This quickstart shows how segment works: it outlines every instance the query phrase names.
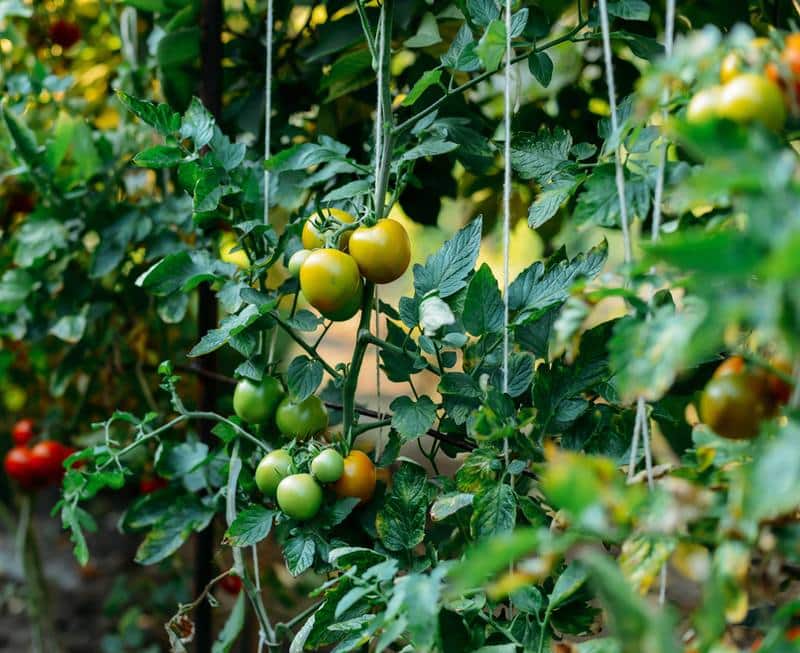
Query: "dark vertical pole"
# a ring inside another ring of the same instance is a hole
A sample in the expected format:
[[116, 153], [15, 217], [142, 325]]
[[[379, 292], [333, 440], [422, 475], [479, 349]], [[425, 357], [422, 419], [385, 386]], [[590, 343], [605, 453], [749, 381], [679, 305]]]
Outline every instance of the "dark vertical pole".
[[[222, 0], [202, 0], [201, 25], [201, 80], [200, 97], [206, 107], [219, 122], [221, 116], [222, 102], [222, 59], [223, 53], [221, 36], [223, 21], [223, 9]], [[195, 593], [199, 594], [214, 576], [213, 559], [215, 541], [213, 521], [210, 526], [197, 536], [195, 557]], [[202, 284], [199, 289], [198, 330], [200, 337], [217, 326], [218, 311], [216, 297], [208, 284]], [[207, 601], [202, 601], [196, 612], [195, 653], [210, 653], [213, 641], [211, 608]], [[199, 409], [205, 411], [215, 411], [217, 384], [212, 375], [200, 375]], [[202, 358], [200, 364], [205, 371], [213, 373], [217, 371], [216, 357], [213, 353]], [[201, 436], [205, 442], [211, 441], [210, 422], [203, 422]]]

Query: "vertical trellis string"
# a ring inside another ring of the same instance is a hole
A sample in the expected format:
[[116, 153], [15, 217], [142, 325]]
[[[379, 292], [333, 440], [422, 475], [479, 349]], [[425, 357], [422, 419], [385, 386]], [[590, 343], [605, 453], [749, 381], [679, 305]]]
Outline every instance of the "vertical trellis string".
[[[618, 132], [619, 128], [617, 112], [616, 93], [611, 49], [609, 21], [606, 0], [599, 0], [599, 10], [601, 22], [602, 41], [605, 66], [605, 73], [608, 91], [612, 134], [612, 140], [619, 137]], [[624, 259], [626, 263], [630, 263], [632, 259], [632, 251], [628, 219], [624, 175], [619, 145], [615, 146], [615, 159], [616, 185], [620, 203], [620, 213], [624, 247]]]
[[[512, 0], [506, 0], [505, 7], [505, 59], [504, 82], [504, 169], [503, 192], [503, 294], [504, 302], [503, 325], [503, 349], [502, 388], [504, 393], [508, 392], [509, 358], [509, 336], [508, 332], [509, 318], [509, 300], [508, 296], [510, 269], [510, 211], [511, 189], [511, 118], [512, 114], [511, 91], [512, 59], [511, 18]], [[505, 462], [509, 462], [509, 440], [505, 437], [503, 445]]]
[[[271, 125], [272, 103], [273, 53], [274, 19], [274, 9], [273, 0], [267, 0], [267, 6], [265, 32], [265, 88], [264, 92], [265, 106], [264, 149], [264, 162], [268, 161], [271, 155]], [[270, 205], [271, 201], [270, 192], [271, 179], [269, 169], [265, 167], [264, 174], [264, 197], [263, 220], [265, 225], [270, 225]], [[252, 565], [256, 592], [261, 595], [260, 567], [257, 549], [257, 545], [253, 544], [251, 548]], [[277, 338], [277, 327], [274, 326], [270, 341], [267, 363], [271, 366], [274, 360]], [[263, 628], [259, 628], [259, 637], [257, 649], [261, 653], [267, 640], [274, 641], [274, 632], [265, 632]], [[271, 629], [271, 626], [267, 620], [267, 627]]]
[[[632, 440], [628, 476], [629, 480], [634, 478], [638, 453], [638, 443], [641, 436], [645, 457], [645, 463], [648, 486], [652, 491], [654, 483], [649, 421], [645, 399], [641, 396], [637, 398], [635, 424]], [[611, 112], [612, 138], [618, 138], [618, 125], [616, 105], [616, 95], [610, 41], [610, 31], [606, 0], [599, 0], [599, 5], [606, 75]], [[619, 143], [615, 147], [616, 185], [619, 197], [626, 263], [630, 263], [632, 259], [632, 249], [628, 221], [624, 178]], [[657, 240], [659, 236], [661, 220], [661, 208], [666, 160], [666, 142], [660, 145], [654, 202], [654, 211], [652, 229], [652, 239]], [[665, 35], [665, 53], [667, 57], [671, 56], [674, 39], [675, 0], [667, 0]], [[666, 596], [666, 565], [662, 565], [660, 576], [659, 602], [664, 603]], [[665, 88], [662, 104], [668, 100], [668, 92]], [[665, 106], [662, 110], [662, 115], [666, 119], [667, 110]]]

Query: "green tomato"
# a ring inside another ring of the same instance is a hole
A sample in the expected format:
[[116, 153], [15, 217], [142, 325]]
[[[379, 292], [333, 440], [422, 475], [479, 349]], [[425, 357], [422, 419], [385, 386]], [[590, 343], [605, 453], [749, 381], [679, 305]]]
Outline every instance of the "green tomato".
[[261, 424], [268, 421], [273, 415], [284, 394], [279, 381], [273, 377], [265, 376], [258, 385], [247, 379], [243, 379], [239, 381], [234, 391], [233, 404], [236, 415], [246, 422], [253, 424]]
[[262, 493], [268, 496], [274, 497], [279, 483], [290, 473], [293, 462], [292, 458], [286, 450], [282, 449], [277, 449], [265, 455], [257, 467], [255, 475], [256, 483]]
[[277, 501], [280, 509], [290, 517], [300, 521], [304, 521], [312, 518], [318, 513], [322, 503], [323, 493], [319, 485], [310, 474], [296, 474], [285, 477], [279, 484], [277, 488]]
[[313, 395], [300, 402], [296, 402], [287, 396], [279, 405], [276, 412], [276, 424], [281, 433], [287, 436], [299, 439], [304, 439], [319, 433], [327, 428], [329, 419], [323, 402], [317, 397]]
[[301, 249], [294, 253], [290, 258], [288, 264], [288, 270], [291, 276], [296, 278], [299, 277], [301, 267], [311, 253], [311, 250], [305, 249]]
[[344, 471], [344, 458], [334, 449], [329, 448], [322, 451], [311, 461], [311, 471], [314, 477], [319, 481], [323, 483], [330, 483], [338, 481], [341, 477]]

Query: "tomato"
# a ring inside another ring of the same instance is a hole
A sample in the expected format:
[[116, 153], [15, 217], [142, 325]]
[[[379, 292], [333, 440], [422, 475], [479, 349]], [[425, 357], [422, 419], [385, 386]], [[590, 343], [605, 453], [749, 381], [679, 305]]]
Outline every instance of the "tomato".
[[311, 471], [314, 477], [319, 481], [323, 483], [330, 483], [338, 481], [344, 473], [344, 460], [340, 454], [334, 449], [329, 448], [322, 451], [311, 461]]
[[4, 469], [9, 478], [11, 478], [25, 488], [29, 488], [33, 487], [37, 484], [38, 479], [35, 473], [30, 449], [24, 446], [16, 446], [9, 450], [4, 459]]
[[744, 373], [746, 366], [745, 360], [740, 356], [731, 356], [721, 363], [714, 371], [713, 378], [719, 378], [727, 375]]
[[787, 629], [785, 633], [786, 639], [793, 642], [800, 640], [800, 626], [794, 626]]
[[333, 320], [345, 320], [355, 315], [360, 305], [363, 292], [363, 287], [358, 265], [351, 256], [337, 250], [327, 249], [320, 249], [311, 253], [303, 264], [300, 271], [300, 287], [307, 301], [325, 316]]
[[219, 583], [222, 589], [227, 593], [233, 596], [237, 596], [241, 592], [243, 585], [243, 580], [237, 575], [233, 574], [229, 574], [220, 579]]
[[233, 401], [234, 410], [237, 416], [246, 422], [253, 424], [262, 424], [272, 418], [278, 405], [283, 398], [284, 393], [279, 380], [265, 375], [259, 385], [247, 379], [241, 379], [237, 384], [234, 392]]
[[376, 478], [377, 482], [381, 482], [388, 488], [390, 488], [392, 484], [392, 472], [390, 468], [386, 467], [376, 468]]
[[287, 266], [288, 270], [292, 277], [298, 277], [302, 266], [305, 261], [311, 253], [311, 250], [301, 249], [294, 253], [290, 258]]
[[321, 506], [323, 497], [322, 490], [319, 485], [309, 473], [290, 475], [283, 479], [277, 487], [277, 501], [280, 509], [290, 517], [299, 521], [303, 521], [313, 518], [318, 512]]
[[18, 445], [24, 445], [30, 442], [30, 441], [34, 436], [34, 422], [29, 419], [22, 419], [15, 423], [11, 432], [14, 443]]
[[233, 232], [224, 232], [219, 241], [219, 256], [222, 261], [235, 265], [243, 270], [250, 270], [250, 261], [245, 251], [240, 245], [236, 236]]
[[771, 415], [772, 411], [766, 396], [766, 386], [763, 378], [753, 374], [744, 373], [740, 374], [727, 374], [710, 380], [703, 391], [700, 402], [700, 414], [702, 421], [716, 433], [724, 437], [735, 439], [747, 439], [755, 437], [758, 433], [761, 420]]
[[[320, 218], [320, 214], [316, 213], [308, 218], [303, 226], [302, 235], [302, 242], [305, 249], [312, 250], [324, 247], [326, 244], [325, 239], [331, 237], [336, 230], [336, 227], [320, 232], [315, 224]], [[351, 223], [355, 221], [355, 217], [347, 212], [337, 208], [325, 208], [320, 212], [323, 216], [335, 219], [343, 223]], [[338, 247], [341, 250], [346, 250], [352, 232], [348, 231], [340, 236]]]
[[[772, 399], [776, 404], [781, 405], [787, 404], [791, 397], [794, 385], [789, 383], [779, 376], [771, 373], [767, 375], [767, 382], [769, 394]], [[791, 376], [793, 372], [792, 366], [788, 361], [781, 359], [776, 359], [771, 361], [771, 365], [777, 370]]]
[[691, 100], [687, 108], [686, 117], [688, 121], [693, 124], [703, 123], [718, 117], [718, 108], [721, 95], [722, 87], [716, 86], [698, 91]]
[[290, 397], [286, 397], [278, 406], [275, 417], [276, 424], [281, 433], [289, 437], [300, 439], [304, 439], [324, 431], [328, 427], [329, 418], [324, 403], [317, 397], [312, 395], [300, 402], [296, 402]]
[[355, 497], [360, 499], [362, 503], [368, 502], [374, 492], [376, 484], [376, 469], [370, 458], [362, 452], [357, 450], [352, 450], [344, 460], [344, 471], [342, 476], [333, 487], [339, 497]]
[[166, 487], [169, 483], [164, 479], [155, 475], [146, 474], [141, 477], [139, 481], [139, 493], [143, 495], [150, 494]]
[[782, 127], [786, 119], [786, 110], [780, 88], [767, 78], [760, 75], [745, 72], [723, 86], [720, 94], [718, 109], [719, 116], [739, 123], [760, 122], [770, 129], [777, 130]]
[[52, 24], [49, 29], [49, 36], [51, 41], [55, 44], [60, 46], [66, 51], [81, 39], [81, 31], [79, 26], [73, 22], [63, 19], [59, 19]]
[[796, 33], [787, 36], [785, 40], [785, 46], [781, 54], [779, 65], [772, 62], [768, 64], [765, 71], [768, 77], [775, 83], [785, 89], [788, 87], [793, 89], [794, 97], [790, 103], [795, 105], [800, 98], [800, 34]]
[[367, 279], [375, 283], [388, 283], [401, 277], [408, 267], [411, 256], [411, 249], [409, 237], [404, 227], [393, 219], [385, 219], [370, 227], [359, 227], [353, 233], [350, 239], [349, 248], [351, 256], [355, 259], [362, 275]]
[[52, 440], [45, 440], [36, 444], [31, 450], [31, 462], [35, 476], [43, 482], [48, 483], [53, 483], [58, 482], [64, 473], [63, 462], [69, 455], [66, 447], [60, 443]]
[[256, 468], [255, 477], [256, 483], [260, 491], [267, 496], [274, 497], [278, 486], [281, 480], [290, 474], [293, 463], [291, 455], [285, 449], [277, 449], [264, 456]]
[[720, 81], [724, 84], [732, 80], [742, 72], [742, 63], [741, 58], [736, 52], [731, 52], [725, 56], [721, 64], [720, 73]]

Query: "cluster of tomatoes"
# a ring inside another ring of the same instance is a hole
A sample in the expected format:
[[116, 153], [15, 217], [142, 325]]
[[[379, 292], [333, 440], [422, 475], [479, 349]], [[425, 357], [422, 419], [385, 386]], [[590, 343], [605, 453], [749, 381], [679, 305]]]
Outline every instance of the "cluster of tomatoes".
[[723, 60], [720, 67], [720, 84], [698, 91], [692, 98], [687, 108], [686, 119], [692, 123], [700, 123], [717, 118], [725, 118], [741, 124], [759, 122], [776, 131], [783, 127], [787, 116], [787, 109], [796, 114], [800, 109], [800, 34], [791, 34], [786, 37], [783, 47], [777, 60], [770, 61], [771, 40], [764, 38], [755, 38], [743, 52], [731, 52]]
[[[256, 470], [256, 482], [261, 492], [275, 500], [282, 511], [292, 518], [302, 521], [310, 519], [318, 513], [323, 501], [322, 484], [331, 484], [339, 497], [355, 497], [366, 503], [372, 496], [376, 486], [377, 472], [371, 460], [361, 451], [353, 450], [345, 458], [332, 446], [317, 452], [309, 466], [309, 473], [299, 473], [290, 452], [285, 449], [277, 449], [264, 456]], [[316, 396], [312, 395], [301, 401], [296, 401], [285, 393], [279, 379], [265, 375], [259, 383], [244, 378], [238, 382], [233, 395], [234, 410], [238, 417], [251, 424], [266, 425], [274, 424], [286, 439], [304, 440], [325, 432], [329, 422], [327, 411], [322, 401]]]
[[324, 431], [329, 423], [328, 413], [322, 401], [317, 396], [312, 395], [300, 401], [296, 401], [285, 393], [279, 379], [265, 375], [259, 383], [244, 378], [238, 382], [235, 389], [233, 399], [234, 410], [238, 417], [251, 424], [264, 425], [273, 422], [281, 434], [289, 438], [306, 439]]
[[362, 279], [378, 284], [389, 283], [401, 277], [408, 267], [411, 255], [410, 240], [404, 226], [392, 219], [383, 219], [370, 226], [364, 225], [352, 229], [347, 227], [355, 222], [354, 216], [340, 209], [328, 208], [306, 220], [301, 237], [304, 249], [295, 252], [288, 265], [291, 275], [299, 277], [301, 290], [307, 301], [329, 319], [338, 321], [350, 319], [357, 313], [362, 303], [364, 286]]
[[277, 449], [264, 456], [256, 470], [256, 483], [263, 494], [276, 500], [279, 508], [288, 516], [299, 521], [311, 520], [320, 510], [323, 500], [322, 484], [332, 484], [333, 490], [339, 498], [356, 497], [364, 504], [373, 496], [377, 480], [377, 471], [369, 457], [360, 450], [352, 450], [345, 458], [333, 448], [324, 448], [315, 455], [309, 466], [309, 472], [299, 474], [291, 454], [285, 449]]
[[35, 434], [34, 422], [28, 419], [24, 419], [17, 422], [12, 429], [12, 437], [15, 446], [8, 451], [4, 459], [4, 468], [7, 475], [24, 489], [29, 490], [40, 488], [47, 485], [59, 483], [64, 473], [64, 461], [76, 451], [72, 448], [53, 440], [42, 440], [30, 447]]
[[[776, 415], [781, 405], [785, 404], [789, 401], [792, 391], [791, 385], [778, 375], [766, 371], [762, 368], [750, 365], [741, 356], [732, 356], [720, 364], [705, 387], [700, 400], [700, 416], [703, 422], [719, 435], [734, 439], [750, 439], [758, 434], [761, 421]], [[781, 372], [790, 373], [790, 367], [785, 361], [777, 360], [772, 362], [772, 366]]]

